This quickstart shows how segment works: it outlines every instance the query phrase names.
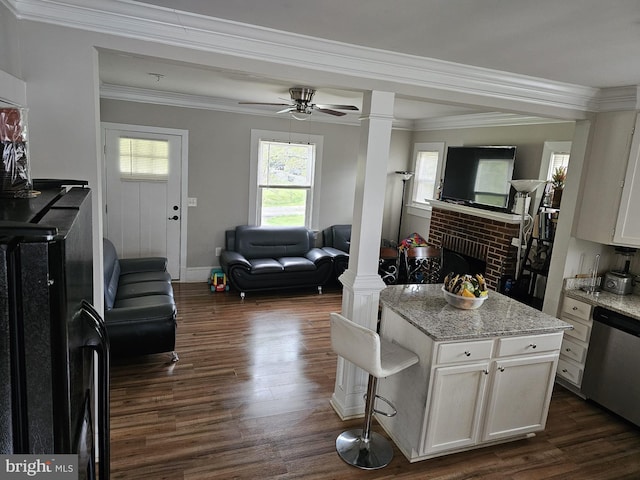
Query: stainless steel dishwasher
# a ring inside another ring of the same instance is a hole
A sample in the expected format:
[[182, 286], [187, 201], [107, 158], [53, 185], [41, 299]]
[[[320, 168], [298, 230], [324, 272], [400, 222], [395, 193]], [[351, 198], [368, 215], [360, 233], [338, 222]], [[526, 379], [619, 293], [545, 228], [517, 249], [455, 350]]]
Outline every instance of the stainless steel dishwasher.
[[640, 378], [637, 372], [640, 367], [640, 321], [613, 311], [600, 307], [595, 307], [593, 314], [593, 325], [585, 367], [582, 390], [586, 397], [592, 400], [640, 427]]

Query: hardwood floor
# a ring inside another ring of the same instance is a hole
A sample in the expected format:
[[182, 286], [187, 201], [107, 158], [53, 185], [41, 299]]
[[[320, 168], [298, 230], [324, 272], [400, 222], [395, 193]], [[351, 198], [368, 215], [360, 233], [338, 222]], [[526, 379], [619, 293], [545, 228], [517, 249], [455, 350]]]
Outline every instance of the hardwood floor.
[[[111, 418], [112, 478], [129, 480], [274, 479], [437, 479], [441, 480], [488, 479], [530, 480], [535, 479], [640, 479], [640, 430], [556, 385], [546, 430], [534, 438], [411, 464], [397, 449], [392, 463], [384, 470], [362, 471], [343, 463], [334, 450], [335, 437], [342, 431], [361, 424], [361, 420], [342, 422], [328, 403], [334, 387], [336, 359], [330, 348], [328, 313], [341, 309], [341, 294], [337, 287], [319, 295], [312, 290], [281, 293], [250, 293], [243, 303], [236, 293], [210, 293], [206, 284], [174, 284], [179, 313], [177, 347], [181, 360], [173, 365], [168, 354], [151, 355], [111, 365]], [[374, 431], [382, 432], [374, 420]]]

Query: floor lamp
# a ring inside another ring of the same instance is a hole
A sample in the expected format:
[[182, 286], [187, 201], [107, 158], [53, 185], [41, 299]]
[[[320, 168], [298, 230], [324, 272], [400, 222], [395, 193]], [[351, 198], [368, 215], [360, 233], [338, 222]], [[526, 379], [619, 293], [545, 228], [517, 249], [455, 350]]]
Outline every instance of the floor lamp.
[[516, 267], [515, 278], [518, 279], [520, 272], [522, 249], [525, 242], [525, 216], [529, 213], [525, 213], [527, 209], [527, 199], [530, 198], [530, 194], [535, 191], [538, 187], [547, 182], [543, 180], [531, 179], [532, 180], [525, 179], [527, 180], [511, 180], [510, 182], [516, 191], [520, 193], [522, 199], [520, 212], [515, 212], [521, 214], [521, 217], [519, 229], [519, 237]]
[[403, 183], [402, 188], [402, 195], [400, 213], [399, 224], [398, 228], [397, 243], [399, 247], [400, 241], [401, 229], [405, 198], [406, 182], [411, 179], [415, 172], [407, 171], [395, 171], [396, 174], [400, 175]]

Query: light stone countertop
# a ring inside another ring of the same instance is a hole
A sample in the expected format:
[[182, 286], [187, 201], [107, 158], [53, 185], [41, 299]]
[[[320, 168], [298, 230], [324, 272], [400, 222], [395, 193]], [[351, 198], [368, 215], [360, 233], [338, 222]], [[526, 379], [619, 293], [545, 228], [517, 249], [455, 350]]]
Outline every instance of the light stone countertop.
[[380, 302], [436, 341], [467, 340], [488, 337], [551, 333], [572, 328], [571, 325], [497, 292], [489, 291], [488, 298], [480, 308], [473, 310], [463, 310], [450, 306], [443, 297], [442, 284], [427, 284], [423, 285], [398, 285], [386, 287], [380, 294]]
[[583, 301], [595, 306], [600, 306], [608, 309], [631, 317], [640, 321], [640, 295], [633, 294], [623, 295], [618, 295], [605, 291], [601, 291], [596, 294], [586, 292], [578, 288], [566, 290], [565, 293], [568, 297]]

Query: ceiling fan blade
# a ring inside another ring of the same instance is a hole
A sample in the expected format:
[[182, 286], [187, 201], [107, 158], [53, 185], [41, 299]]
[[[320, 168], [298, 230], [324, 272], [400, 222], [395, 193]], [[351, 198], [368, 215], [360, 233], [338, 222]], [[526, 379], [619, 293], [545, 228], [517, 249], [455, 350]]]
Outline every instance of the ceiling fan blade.
[[290, 106], [290, 104], [288, 103], [274, 103], [256, 102], [238, 102], [239, 104], [256, 105], [276, 106]]
[[323, 113], [332, 114], [330, 115], [338, 116], [342, 116], [346, 115], [346, 113], [337, 111], [335, 110], [324, 108], [320, 108], [319, 106], [315, 106], [315, 110], [317, 110]]
[[360, 110], [356, 106], [352, 105], [346, 105], [326, 104], [319, 104], [315, 106], [321, 109], [332, 109], [345, 110], [356, 111]]
[[277, 114], [290, 112], [295, 111], [296, 111], [296, 106], [289, 106], [289, 107], [284, 109], [277, 112], [276, 112]]

